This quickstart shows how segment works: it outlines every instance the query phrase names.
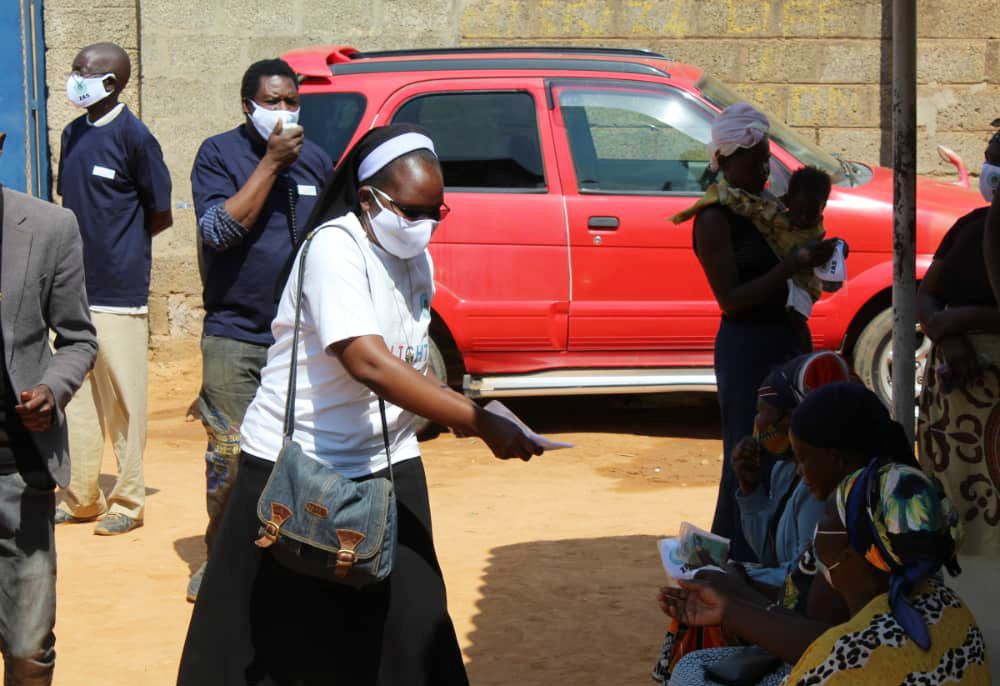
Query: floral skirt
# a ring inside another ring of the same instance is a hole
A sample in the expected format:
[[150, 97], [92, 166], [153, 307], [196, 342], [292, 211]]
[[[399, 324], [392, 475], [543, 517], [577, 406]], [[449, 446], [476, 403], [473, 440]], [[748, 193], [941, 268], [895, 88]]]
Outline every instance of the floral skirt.
[[979, 381], [945, 391], [935, 368], [942, 362], [938, 350], [932, 350], [920, 403], [918, 427], [918, 450], [922, 467], [941, 481], [947, 494], [962, 518], [964, 537], [960, 552], [966, 555], [1000, 556], [1000, 334], [978, 334], [969, 337], [985, 368]]

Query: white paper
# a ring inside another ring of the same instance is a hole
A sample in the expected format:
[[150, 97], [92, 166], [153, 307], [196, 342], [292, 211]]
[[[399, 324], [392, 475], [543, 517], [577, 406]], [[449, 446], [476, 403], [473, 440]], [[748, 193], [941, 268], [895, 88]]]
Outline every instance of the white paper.
[[662, 564], [669, 578], [674, 581], [681, 580], [693, 580], [700, 571], [717, 571], [725, 573], [723, 569], [715, 565], [699, 566], [693, 566], [684, 560], [678, 551], [680, 547], [680, 542], [678, 538], [667, 538], [657, 541]]
[[787, 284], [788, 296], [786, 304], [786, 309], [791, 309], [799, 312], [807, 319], [810, 317], [813, 306], [812, 298], [809, 292], [797, 285], [793, 279], [788, 279]]
[[677, 537], [665, 538], [657, 542], [662, 564], [670, 580], [691, 580], [703, 571], [716, 571], [727, 573], [721, 566], [729, 560], [730, 540], [702, 529], [688, 522], [682, 522]]
[[554, 441], [538, 434], [532, 430], [519, 418], [504, 405], [498, 401], [495, 400], [488, 403], [484, 408], [485, 410], [509, 420], [522, 429], [526, 436], [534, 441], [545, 450], [549, 451], [575, 447], [569, 443]]
[[299, 184], [297, 187], [299, 196], [317, 196], [317, 189], [315, 185], [309, 185]]
[[816, 277], [824, 281], [833, 282], [843, 282], [847, 280], [846, 260], [843, 241], [838, 240], [832, 256], [829, 261], [823, 265], [814, 268], [814, 273]]
[[94, 165], [92, 172], [93, 175], [112, 180], [115, 178], [115, 171], [112, 169], [98, 165]]

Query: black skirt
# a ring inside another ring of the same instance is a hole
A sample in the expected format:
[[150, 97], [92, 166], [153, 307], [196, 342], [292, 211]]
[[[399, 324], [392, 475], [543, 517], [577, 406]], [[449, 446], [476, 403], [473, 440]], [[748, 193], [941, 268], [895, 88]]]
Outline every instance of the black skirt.
[[255, 507], [274, 464], [244, 453], [225, 515], [211, 555], [190, 624], [178, 674], [178, 686], [343, 684], [353, 686], [432, 686], [468, 685], [468, 681], [455, 632], [446, 607], [445, 586], [433, 546], [427, 486], [422, 463], [418, 458], [394, 465], [398, 518], [398, 547], [393, 571], [386, 582], [359, 590], [295, 574], [276, 563], [271, 555], [254, 545], [259, 526]]

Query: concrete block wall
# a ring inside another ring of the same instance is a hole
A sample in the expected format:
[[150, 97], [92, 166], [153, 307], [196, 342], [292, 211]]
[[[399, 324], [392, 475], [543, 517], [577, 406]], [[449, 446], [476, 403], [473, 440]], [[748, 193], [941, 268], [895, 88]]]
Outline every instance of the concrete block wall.
[[[889, 162], [890, 0], [288, 0], [282, 3], [240, 0], [47, 0], [45, 6], [50, 126], [54, 155], [58, 154], [59, 132], [73, 114], [63, 95], [66, 72], [78, 47], [99, 40], [117, 40], [134, 56], [134, 75], [126, 99], [160, 140], [174, 181], [175, 227], [155, 240], [151, 314], [153, 336], [196, 336], [200, 330], [200, 292], [189, 176], [194, 155], [202, 139], [240, 123], [239, 80], [252, 61], [311, 44], [348, 44], [364, 49], [474, 45], [554, 44], [648, 47], [704, 68], [829, 150], [871, 163]], [[954, 147], [973, 169], [980, 164], [990, 120], [1000, 115], [1000, 27], [995, 0], [919, 0], [919, 75], [920, 173], [947, 177], [952, 171], [934, 152], [938, 142]]]

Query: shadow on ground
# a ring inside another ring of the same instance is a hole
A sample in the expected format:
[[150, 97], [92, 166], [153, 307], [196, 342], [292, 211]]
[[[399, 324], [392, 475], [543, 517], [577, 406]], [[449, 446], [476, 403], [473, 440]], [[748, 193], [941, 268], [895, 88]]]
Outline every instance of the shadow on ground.
[[541, 541], [494, 548], [485, 574], [467, 654], [470, 682], [479, 686], [503, 685], [536, 686], [559, 684], [612, 686], [647, 683], [667, 625], [655, 602], [656, 590], [664, 580], [653, 536], [627, 536], [611, 538]]
[[198, 535], [175, 540], [173, 545], [177, 554], [189, 567], [191, 575], [195, 572], [205, 560], [207, 556], [205, 540], [203, 535]]

